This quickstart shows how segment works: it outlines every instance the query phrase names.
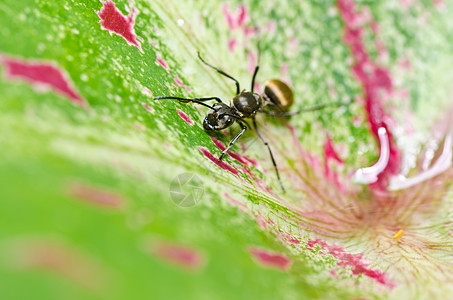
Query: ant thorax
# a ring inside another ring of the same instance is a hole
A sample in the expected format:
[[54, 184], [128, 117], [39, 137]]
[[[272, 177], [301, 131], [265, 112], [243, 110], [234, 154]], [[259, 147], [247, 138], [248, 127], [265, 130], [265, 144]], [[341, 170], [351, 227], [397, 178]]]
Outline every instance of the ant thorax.
[[263, 106], [263, 98], [259, 94], [255, 93], [242, 91], [242, 92], [232, 99], [231, 103], [231, 107], [235, 109], [237, 113], [243, 118], [247, 118], [252, 117], [259, 111], [260, 111]]

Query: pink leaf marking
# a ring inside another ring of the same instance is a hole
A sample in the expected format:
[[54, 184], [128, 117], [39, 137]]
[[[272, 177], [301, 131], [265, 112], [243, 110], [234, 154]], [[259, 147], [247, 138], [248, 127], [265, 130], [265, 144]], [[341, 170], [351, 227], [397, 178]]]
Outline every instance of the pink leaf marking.
[[200, 251], [192, 247], [159, 241], [151, 246], [151, 253], [156, 256], [166, 261], [187, 269], [198, 269], [203, 265], [204, 259]]
[[260, 263], [265, 266], [268, 266], [273, 267], [279, 269], [283, 271], [287, 271], [289, 268], [292, 262], [293, 261], [285, 256], [285, 255], [277, 253], [274, 253], [264, 249], [262, 249], [255, 247], [249, 247], [249, 251], [252, 256]]
[[88, 107], [88, 103], [84, 100], [72, 86], [69, 77], [64, 70], [50, 63], [44, 62], [34, 62], [17, 59], [9, 58], [5, 56], [1, 56], [0, 61], [3, 65], [5, 69], [5, 77], [10, 80], [19, 79], [24, 80], [33, 86], [37, 88], [43, 87], [50, 88], [64, 96], [73, 102], [83, 107]]
[[231, 38], [228, 43], [228, 47], [230, 52], [234, 52], [235, 47], [236, 47], [238, 42], [237, 41], [236, 39], [232, 38]]
[[245, 212], [248, 210], [248, 207], [243, 203], [231, 197], [229, 194], [225, 193], [224, 192], [224, 197], [227, 198], [230, 203], [231, 204], [238, 207], [240, 211]]
[[222, 151], [224, 151], [226, 148], [224, 144], [213, 137], [211, 137], [211, 139], [216, 146]]
[[87, 184], [78, 182], [74, 182], [69, 185], [67, 190], [68, 194], [79, 199], [96, 204], [107, 207], [119, 208], [124, 202], [123, 197], [111, 191], [104, 190], [97, 187], [88, 186]]
[[152, 95], [152, 93], [147, 87], [143, 87], [142, 92], [147, 95]]
[[102, 2], [103, 6], [99, 12], [96, 12], [101, 20], [101, 28], [110, 32], [122, 36], [126, 40], [128, 44], [135, 46], [143, 53], [140, 43], [136, 40], [137, 37], [134, 28], [135, 19], [138, 13], [138, 11], [133, 7], [131, 8], [131, 12], [128, 16], [124, 16], [115, 6], [114, 2], [109, 0]]
[[145, 103], [142, 103], [142, 105], [148, 112], [153, 113], [154, 111], [154, 109], [150, 107], [150, 106]]
[[194, 124], [194, 121], [186, 114], [182, 111], [178, 109], [177, 108], [178, 115], [185, 121], [189, 124], [192, 125]]
[[188, 93], [192, 92], [191, 91], [191, 90], [188, 86], [183, 83], [181, 79], [177, 76], [175, 76], [174, 79], [175, 83], [179, 86], [185, 88]]
[[160, 53], [157, 52], [156, 55], [156, 62], [162, 66], [165, 70], [169, 70], [170, 69], [166, 61], [161, 57]]
[[267, 230], [267, 223], [264, 218], [259, 212], [255, 217], [258, 225], [261, 229], [266, 230]]
[[399, 0], [400, 3], [403, 7], [408, 8], [414, 3], [414, 0]]
[[[227, 154], [232, 158], [244, 165], [248, 166], [250, 162], [246, 157], [236, 153], [230, 152], [232, 151], [227, 151]], [[216, 139], [212, 137], [211, 138], [211, 139], [216, 146], [222, 151], [224, 151], [226, 148], [224, 144]]]
[[333, 144], [333, 142], [330, 135], [328, 135], [324, 145], [324, 170], [326, 177], [330, 179], [336, 175], [329, 165], [329, 160], [333, 160], [341, 164], [343, 163], [343, 161], [338, 155], [334, 149]]
[[330, 245], [319, 239], [315, 240], [309, 240], [307, 243], [307, 249], [314, 251], [313, 247], [317, 244], [323, 249], [328, 251], [326, 252], [331, 255], [338, 260], [337, 265], [344, 268], [351, 267], [353, 275], [358, 275], [362, 274], [376, 281], [381, 284], [391, 288], [395, 287], [394, 283], [390, 282], [386, 277], [385, 274], [376, 269], [370, 269], [368, 265], [363, 260], [363, 256], [360, 254], [351, 254], [346, 252], [342, 247], [335, 245]]
[[102, 266], [99, 260], [87, 254], [82, 252], [76, 247], [64, 244], [57, 240], [52, 240], [41, 237], [30, 238], [25, 238], [17, 239], [10, 244], [12, 254], [9, 256], [13, 267], [28, 270], [45, 270], [90, 290], [98, 292], [103, 291], [109, 284], [109, 270]]
[[229, 7], [227, 3], [224, 3], [222, 6], [223, 13], [226, 21], [229, 27], [232, 31], [239, 27], [240, 27], [246, 23], [249, 19], [249, 15], [246, 8], [244, 4], [241, 4], [237, 9], [235, 13], [231, 13]]
[[240, 178], [239, 173], [237, 170], [227, 163], [223, 161], [221, 161], [212, 154], [211, 154], [207, 148], [199, 146], [196, 147], [203, 153], [203, 155], [213, 162], [218, 166], [224, 170], [228, 171], [237, 176]]
[[445, 2], [442, 0], [433, 0], [433, 2], [436, 8], [440, 10], [445, 8], [446, 6]]
[[[385, 167], [378, 175], [377, 181], [371, 186], [379, 190], [385, 189], [388, 182], [388, 177], [399, 173], [401, 161], [401, 156], [400, 151], [393, 139], [393, 136], [389, 129], [389, 125], [391, 118], [386, 113], [383, 107], [383, 92], [390, 94], [393, 92], [393, 85], [389, 71], [379, 66], [372, 61], [367, 51], [362, 37], [365, 23], [372, 20], [369, 11], [365, 10], [361, 12], [357, 12], [356, 6], [354, 0], [338, 0], [338, 5], [345, 27], [344, 42], [349, 46], [355, 61], [352, 67], [352, 71], [360, 83], [362, 84], [365, 98], [365, 108], [367, 113], [368, 121], [372, 134], [380, 140], [378, 131], [382, 128], [386, 130], [388, 138], [383, 140], [389, 142], [388, 148], [389, 152], [388, 162]], [[374, 26], [378, 26], [377, 22]]]

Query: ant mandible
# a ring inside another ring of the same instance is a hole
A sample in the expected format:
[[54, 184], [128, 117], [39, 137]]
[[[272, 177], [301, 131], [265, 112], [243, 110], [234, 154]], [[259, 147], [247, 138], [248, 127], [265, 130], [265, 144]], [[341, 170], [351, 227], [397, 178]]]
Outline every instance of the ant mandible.
[[[183, 103], [196, 103], [204, 106], [210, 108], [203, 122], [203, 126], [206, 131], [218, 131], [228, 128], [236, 122], [240, 125], [242, 130], [232, 139], [220, 156], [218, 160], [222, 160], [227, 152], [244, 133], [247, 129], [251, 129], [250, 125], [244, 118], [250, 118], [257, 135], [267, 148], [280, 185], [283, 191], [285, 191], [280, 176], [271, 148], [259, 129], [256, 120], [255, 115], [259, 112], [274, 116], [290, 116], [298, 114], [302, 112], [318, 110], [323, 108], [327, 105], [319, 105], [309, 108], [297, 111], [290, 112], [286, 111], [292, 106], [294, 98], [291, 88], [286, 84], [280, 80], [276, 79], [269, 80], [265, 82], [263, 95], [254, 92], [255, 79], [259, 69], [259, 65], [256, 66], [253, 75], [250, 91], [241, 90], [239, 82], [233, 77], [216, 67], [206, 62], [198, 51], [198, 56], [202, 63], [215, 70], [222, 75], [234, 81], [236, 85], [236, 95], [231, 101], [230, 105], [223, 103], [221, 99], [217, 97], [193, 98], [185, 98], [169, 96], [165, 96], [155, 97], [154, 100], [169, 99], [177, 100]], [[216, 101], [213, 106], [203, 103], [207, 101]], [[267, 106], [272, 110], [263, 110]]]

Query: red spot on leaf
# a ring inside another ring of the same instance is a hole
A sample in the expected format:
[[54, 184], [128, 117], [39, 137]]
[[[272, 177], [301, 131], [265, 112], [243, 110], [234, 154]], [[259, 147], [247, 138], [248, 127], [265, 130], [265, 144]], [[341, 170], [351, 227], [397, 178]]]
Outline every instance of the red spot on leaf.
[[134, 28], [135, 18], [139, 12], [133, 7], [131, 8], [131, 12], [128, 16], [124, 16], [115, 6], [114, 2], [109, 0], [102, 2], [103, 6], [99, 12], [96, 12], [101, 20], [101, 28], [107, 30], [111, 33], [114, 33], [121, 36], [131, 45], [136, 46], [139, 50], [143, 52], [140, 44], [137, 40]]
[[271, 34], [275, 32], [277, 27], [277, 26], [275, 22], [275, 21], [272, 20], [268, 22], [266, 26], [266, 30]]
[[200, 268], [203, 264], [204, 260], [202, 255], [200, 251], [189, 246], [181, 245], [160, 241], [152, 246], [151, 253], [156, 256], [164, 260], [177, 265], [184, 268], [191, 269], [195, 269]]
[[338, 270], [337, 269], [333, 269], [329, 271], [333, 277], [337, 278], [338, 279], [339, 278], [338, 274]]
[[291, 259], [287, 258], [285, 255], [277, 253], [273, 253], [266, 250], [254, 247], [249, 247], [249, 251], [252, 256], [260, 263], [266, 266], [268, 266], [276, 268], [284, 271], [288, 270], [292, 262]]
[[256, 27], [254, 27], [244, 26], [244, 27], [243, 31], [245, 36], [248, 37], [252, 36], [257, 34], [257, 30], [258, 31]]
[[446, 6], [444, 1], [442, 0], [433, 0], [433, 2], [436, 8], [439, 9], [444, 9]]
[[194, 121], [186, 114], [182, 111], [178, 109], [177, 108], [178, 115], [185, 121], [189, 124], [192, 125], [194, 124]]
[[226, 148], [224, 144], [213, 137], [211, 137], [211, 139], [216, 146], [222, 151], [224, 151]]
[[83, 183], [78, 182], [74, 182], [69, 185], [68, 189], [68, 193], [72, 196], [80, 199], [89, 202], [103, 206], [118, 208], [124, 203], [123, 197], [111, 191], [108, 191], [97, 187], [93, 187]]
[[[245, 22], [248, 17], [248, 13], [247, 12], [244, 4], [241, 4], [238, 9], [237, 24], [239, 26], [241, 26]], [[434, 1], [438, 2], [441, 0], [436, 0]]]
[[85, 288], [95, 291], [103, 291], [107, 285], [108, 277], [108, 270], [101, 266], [99, 262], [92, 257], [74, 248], [57, 241], [47, 240], [43, 238], [26, 238], [28, 239], [14, 241], [11, 245], [11, 253], [10, 257], [14, 267], [27, 270], [32, 269], [44, 270], [55, 274], [73, 282]]
[[[236, 153], [230, 152], [232, 151], [227, 151], [227, 154], [232, 158], [244, 165], [249, 165], [250, 162], [246, 157]], [[225, 145], [221, 142], [212, 137], [211, 138], [211, 139], [216, 146], [222, 151], [223, 151], [226, 149]]]
[[142, 105], [148, 112], [153, 113], [154, 111], [150, 106], [145, 103], [142, 103]]
[[298, 239], [294, 238], [289, 238], [288, 241], [289, 242], [295, 245], [300, 245], [300, 241]]
[[261, 229], [266, 230], [267, 228], [267, 223], [264, 218], [259, 212], [255, 217], [258, 225]]
[[156, 62], [162, 66], [165, 70], [169, 70], [170, 69], [166, 61], [161, 57], [160, 53], [156, 53]]
[[188, 93], [192, 92], [191, 91], [191, 90], [188, 86], [183, 83], [181, 79], [177, 76], [175, 76], [174, 79], [175, 83], [179, 86], [185, 88]]
[[231, 38], [228, 43], [228, 47], [230, 52], [234, 52], [235, 47], [237, 46], [237, 40], [233, 38]]
[[244, 165], [248, 165], [249, 163], [245, 158], [245, 157], [239, 154], [229, 151], [227, 151], [227, 152], [230, 157]]
[[5, 69], [5, 77], [12, 80], [15, 79], [22, 79], [29, 83], [33, 86], [39, 88], [41, 87], [50, 88], [66, 97], [71, 101], [83, 107], [87, 107], [87, 102], [81, 98], [77, 91], [73, 88], [68, 76], [65, 71], [50, 63], [44, 62], [34, 62], [17, 59], [9, 58], [3, 55], [0, 60]]
[[239, 27], [240, 27], [246, 23], [249, 18], [249, 15], [244, 4], [241, 4], [237, 9], [235, 13], [231, 13], [229, 7], [227, 3], [224, 3], [222, 7], [225, 19], [227, 23], [230, 28], [230, 30], [234, 30]]
[[240, 211], [244, 212], [248, 210], [248, 206], [243, 203], [231, 197], [229, 194], [225, 193], [224, 194], [225, 198], [227, 198], [230, 203], [231, 204], [238, 207]]
[[144, 87], [143, 86], [142, 92], [147, 95], [152, 95], [152, 93], [148, 88]]
[[207, 148], [199, 146], [196, 147], [203, 153], [203, 155], [213, 162], [218, 166], [223, 169], [230, 172], [235, 175], [239, 177], [239, 172], [234, 168], [232, 166], [225, 162], [221, 161], [212, 154], [211, 154]]
[[343, 161], [338, 155], [334, 149], [332, 140], [330, 135], [328, 135], [326, 141], [324, 145], [324, 153], [326, 161], [327, 161], [331, 159], [336, 161], [339, 163], [343, 163]]
[[313, 247], [317, 244], [323, 249], [338, 260], [337, 265], [344, 268], [351, 267], [353, 275], [358, 275], [362, 274], [374, 280], [383, 285], [385, 285], [390, 288], [393, 288], [395, 285], [386, 278], [385, 274], [376, 269], [371, 269], [363, 260], [363, 255], [359, 254], [351, 254], [346, 252], [342, 247], [335, 245], [330, 245], [319, 239], [314, 240], [308, 240], [307, 245], [310, 250], [314, 250]]
[[414, 0], [399, 0], [400, 4], [406, 8], [409, 8], [414, 2]]
[[343, 161], [338, 155], [334, 149], [332, 140], [330, 135], [327, 135], [327, 138], [324, 145], [324, 173], [328, 180], [335, 182], [336, 185], [342, 190], [344, 190], [344, 188], [340, 182], [338, 173], [333, 170], [332, 169], [329, 162], [332, 160], [337, 162], [337, 163], [341, 164], [345, 163]]

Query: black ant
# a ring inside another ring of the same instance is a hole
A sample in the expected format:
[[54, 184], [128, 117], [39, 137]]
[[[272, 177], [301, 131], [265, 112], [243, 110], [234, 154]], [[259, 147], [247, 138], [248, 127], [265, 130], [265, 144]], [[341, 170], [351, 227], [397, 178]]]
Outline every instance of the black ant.
[[[318, 105], [310, 108], [292, 112], [287, 111], [293, 104], [294, 97], [291, 88], [286, 84], [280, 80], [276, 79], [269, 80], [265, 82], [263, 94], [254, 93], [254, 86], [257, 73], [259, 69], [259, 64], [255, 68], [251, 85], [251, 91], [240, 90], [240, 85], [237, 80], [220, 69], [211, 65], [204, 60], [198, 51], [198, 56], [202, 63], [215, 70], [222, 75], [231, 79], [236, 83], [236, 95], [231, 101], [230, 105], [223, 103], [220, 98], [216, 97], [196, 98], [191, 99], [171, 96], [165, 96], [155, 97], [154, 100], [167, 99], [173, 99], [183, 103], [196, 103], [204, 106], [210, 108], [203, 122], [203, 126], [206, 131], [218, 131], [228, 128], [236, 122], [240, 125], [242, 129], [230, 142], [218, 159], [222, 160], [227, 152], [244, 133], [247, 129], [251, 129], [250, 125], [244, 118], [251, 118], [253, 126], [258, 136], [267, 148], [275, 170], [278, 180], [283, 191], [285, 191], [279, 173], [271, 148], [261, 133], [256, 122], [255, 115], [259, 112], [275, 116], [290, 116], [298, 114], [302, 112], [318, 110], [323, 108], [327, 105]], [[204, 103], [204, 101], [217, 101], [211, 106]], [[263, 110], [267, 106], [272, 110]]]

